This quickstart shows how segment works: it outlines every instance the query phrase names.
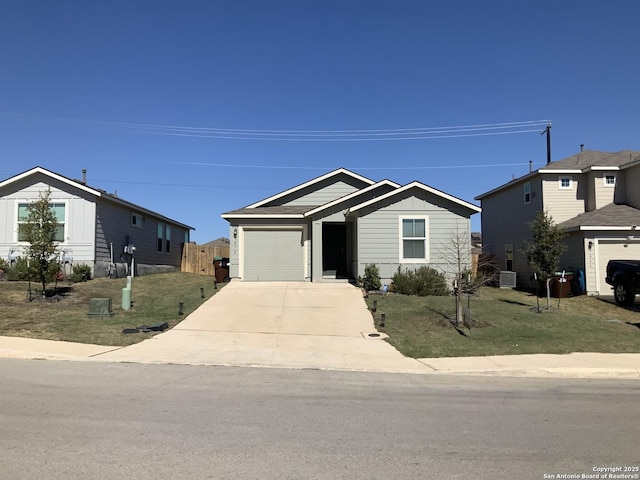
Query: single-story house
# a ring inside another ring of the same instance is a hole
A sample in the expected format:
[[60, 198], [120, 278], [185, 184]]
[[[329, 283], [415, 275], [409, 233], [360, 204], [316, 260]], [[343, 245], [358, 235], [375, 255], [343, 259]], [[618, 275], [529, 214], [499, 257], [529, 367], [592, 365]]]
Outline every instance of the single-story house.
[[470, 263], [470, 216], [481, 211], [479, 207], [417, 181], [402, 186], [390, 180], [374, 181], [344, 168], [340, 168], [237, 210], [224, 213], [222, 217], [230, 223], [230, 278], [245, 281], [311, 281], [316, 282], [355, 279], [363, 275], [367, 264], [377, 264], [383, 283], [388, 283], [399, 267], [413, 269], [427, 264], [450, 276], [457, 260], [451, 258], [450, 246], [453, 235], [462, 240], [462, 253], [466, 262]]
[[57, 246], [61, 253], [60, 260], [66, 264], [84, 264], [92, 266], [94, 277], [104, 277], [109, 273], [121, 276], [128, 273], [140, 274], [179, 270], [182, 256], [182, 244], [188, 242], [192, 227], [135, 204], [126, 201], [115, 195], [87, 185], [85, 170], [82, 180], [74, 180], [40, 167], [36, 167], [0, 182], [0, 256], [10, 263], [24, 254], [26, 243], [21, 235], [21, 225], [28, 213], [27, 207], [29, 203], [37, 200], [43, 192], [49, 190], [51, 205], [58, 219]]

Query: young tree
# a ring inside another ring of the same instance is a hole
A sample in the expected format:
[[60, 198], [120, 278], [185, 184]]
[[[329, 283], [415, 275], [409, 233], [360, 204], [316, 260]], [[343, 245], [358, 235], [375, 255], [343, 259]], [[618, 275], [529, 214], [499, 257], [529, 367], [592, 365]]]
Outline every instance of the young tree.
[[539, 280], [545, 281], [547, 292], [547, 309], [550, 309], [551, 303], [550, 296], [550, 282], [558, 268], [561, 255], [566, 251], [566, 246], [563, 241], [565, 234], [554, 222], [552, 217], [545, 211], [540, 211], [530, 226], [533, 236], [532, 241], [525, 243], [524, 252], [527, 257], [528, 264], [532, 271], [536, 273]]
[[446, 261], [445, 272], [448, 278], [453, 279], [455, 287], [454, 291], [456, 298], [456, 324], [462, 325], [465, 312], [462, 299], [464, 293], [475, 292], [495, 279], [498, 269], [494, 257], [483, 256], [479, 257], [474, 269], [471, 242], [471, 235], [468, 221], [456, 221], [455, 225], [450, 227], [450, 231], [444, 244], [438, 249], [441, 256]]
[[58, 251], [55, 240], [58, 223], [55, 212], [50, 204], [50, 190], [39, 193], [39, 199], [27, 206], [27, 215], [20, 227], [20, 237], [30, 244], [27, 248], [27, 256], [32, 267], [35, 271], [38, 279], [42, 285], [42, 293], [45, 297], [46, 282], [56, 274], [59, 267], [57, 260]]

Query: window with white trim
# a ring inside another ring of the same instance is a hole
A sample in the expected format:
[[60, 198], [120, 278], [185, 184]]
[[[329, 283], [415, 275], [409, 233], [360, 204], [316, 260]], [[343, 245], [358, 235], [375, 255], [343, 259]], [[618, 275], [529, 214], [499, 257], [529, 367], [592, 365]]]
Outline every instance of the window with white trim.
[[412, 262], [419, 263], [423, 263], [428, 262], [429, 256], [428, 245], [427, 241], [428, 235], [428, 217], [422, 216], [403, 216], [399, 218], [400, 238], [400, 262], [408, 263]]
[[614, 174], [608, 174], [603, 177], [603, 183], [605, 187], [615, 187], [616, 183], [616, 175]]
[[530, 182], [526, 182], [523, 187], [524, 199], [524, 203], [526, 204], [530, 204], [531, 202], [531, 184]]
[[562, 189], [572, 189], [572, 177], [570, 176], [562, 176], [560, 177], [559, 178], [559, 188]]
[[[55, 242], [64, 242], [65, 238], [65, 213], [66, 207], [65, 203], [50, 203], [49, 206], [53, 211], [55, 215], [57, 224], [54, 239]], [[27, 242], [25, 235], [24, 226], [27, 222], [29, 214], [29, 203], [19, 203], [18, 206], [17, 222], [18, 242]]]

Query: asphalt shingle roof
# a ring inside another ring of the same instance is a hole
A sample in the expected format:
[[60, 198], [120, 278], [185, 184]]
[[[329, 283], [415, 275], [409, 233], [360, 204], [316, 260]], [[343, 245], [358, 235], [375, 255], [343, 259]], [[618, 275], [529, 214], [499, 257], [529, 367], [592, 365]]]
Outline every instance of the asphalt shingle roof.
[[640, 151], [624, 150], [615, 153], [591, 150], [587, 150], [577, 154], [549, 164], [543, 167], [544, 170], [569, 169], [583, 169], [594, 166], [611, 167], [619, 167], [640, 159]]
[[577, 215], [577, 216], [559, 224], [559, 227], [563, 229], [570, 229], [582, 226], [588, 226], [595, 227], [599, 226], [606, 227], [614, 227], [640, 225], [640, 209], [635, 208], [625, 204], [609, 204], [599, 209]]
[[294, 206], [273, 206], [267, 207], [245, 208], [235, 210], [224, 213], [223, 215], [276, 215], [299, 214], [303, 214], [310, 210], [318, 207], [320, 205], [303, 206], [298, 205]]

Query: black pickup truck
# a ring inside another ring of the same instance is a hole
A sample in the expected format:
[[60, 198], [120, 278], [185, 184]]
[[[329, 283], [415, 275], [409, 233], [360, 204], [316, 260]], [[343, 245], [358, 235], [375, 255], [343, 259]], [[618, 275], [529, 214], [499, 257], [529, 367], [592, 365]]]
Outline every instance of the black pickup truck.
[[623, 306], [628, 306], [634, 303], [635, 294], [640, 293], [640, 261], [636, 260], [610, 260], [607, 265], [606, 282], [614, 288], [614, 297], [617, 304]]

